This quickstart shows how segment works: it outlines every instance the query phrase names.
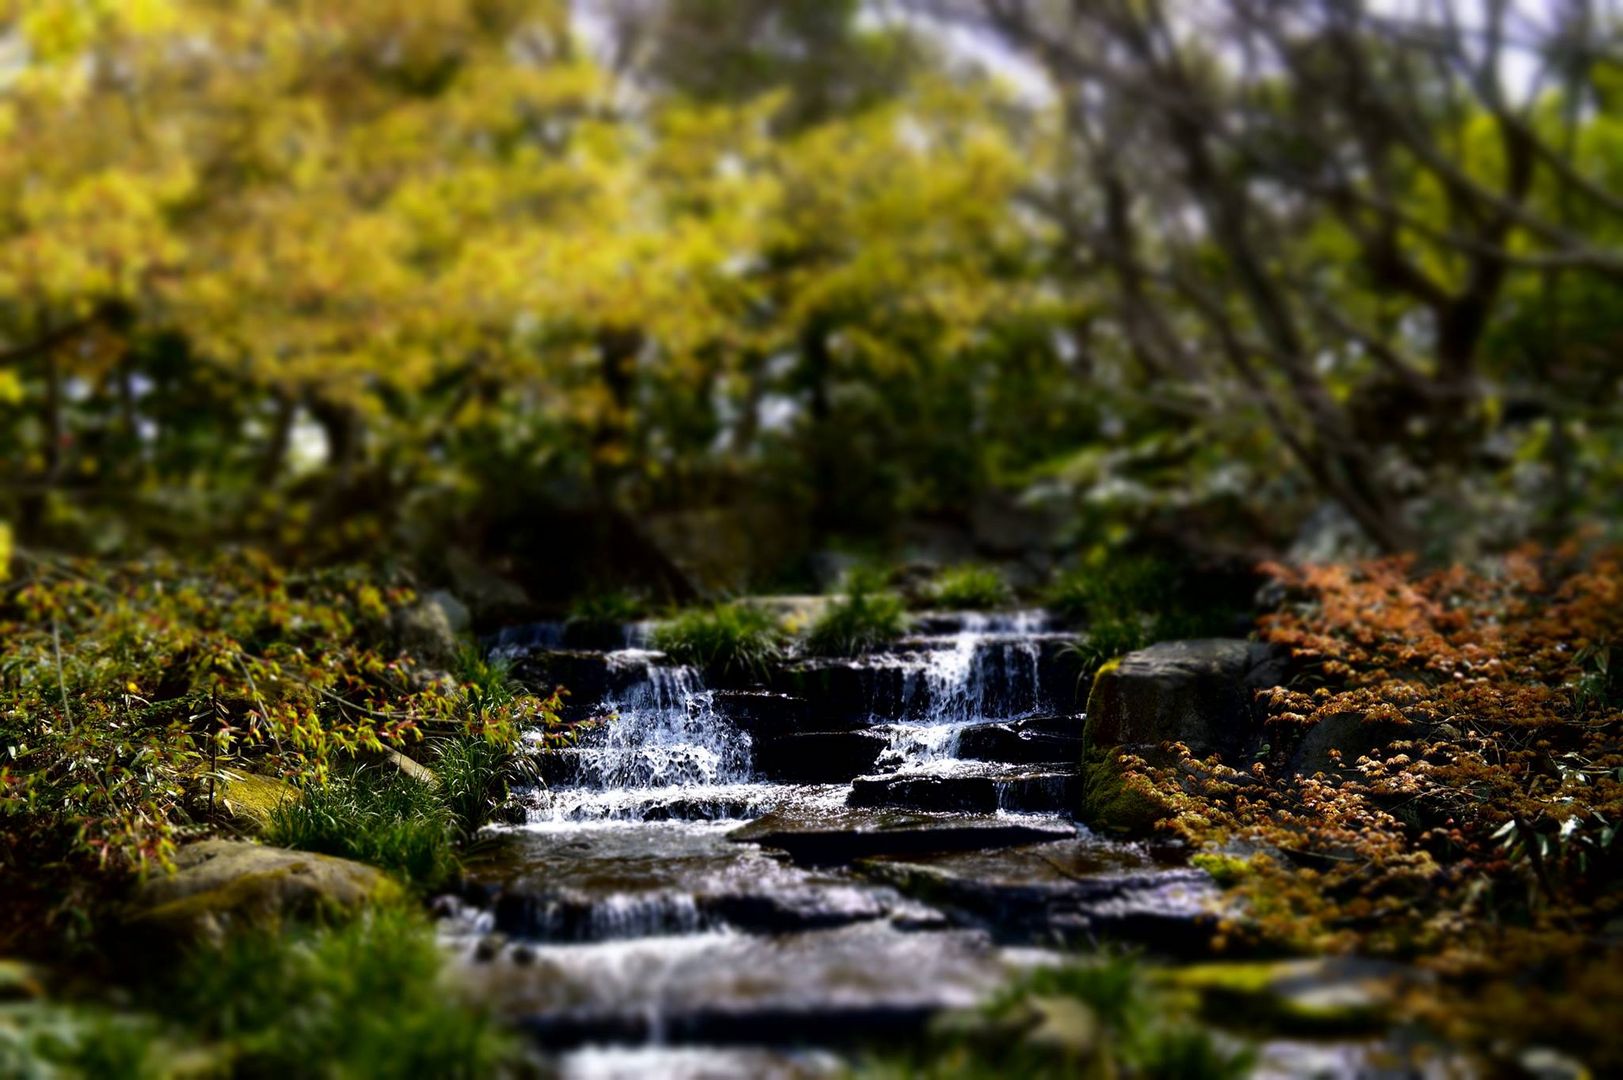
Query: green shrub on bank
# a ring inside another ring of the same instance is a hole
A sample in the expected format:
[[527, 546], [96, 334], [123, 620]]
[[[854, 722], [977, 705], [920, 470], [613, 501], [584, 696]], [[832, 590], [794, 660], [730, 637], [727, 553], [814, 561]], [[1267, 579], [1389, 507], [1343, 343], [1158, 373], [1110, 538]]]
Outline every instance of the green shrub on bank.
[[901, 597], [885, 588], [885, 576], [878, 571], [859, 568], [848, 573], [843, 584], [842, 595], [831, 600], [809, 628], [803, 643], [804, 650], [811, 656], [854, 656], [887, 645], [905, 632], [907, 624], [905, 605]]
[[433, 787], [388, 766], [359, 767], [320, 783], [312, 782], [303, 789], [299, 798], [272, 809], [263, 839], [270, 844], [353, 859], [399, 874], [423, 891], [430, 891], [448, 883], [457, 874], [456, 823], [452, 812]]
[[690, 609], [658, 625], [652, 635], [652, 645], [678, 662], [700, 668], [715, 678], [762, 678], [771, 664], [782, 657], [787, 637], [777, 619], [770, 612], [742, 603], [723, 603], [711, 607]]
[[246, 934], [233, 939], [222, 948], [199, 950], [159, 999], [162, 1008], [230, 1062], [230, 1075], [396, 1078], [426, 1077], [481, 1078], [496, 1074], [515, 1049], [490, 1016], [462, 998], [447, 980], [443, 953], [426, 918], [413, 910], [383, 907], [342, 925]]
[[1012, 591], [1000, 572], [992, 567], [972, 564], [945, 568], [938, 572], [928, 586], [926, 594], [934, 605], [949, 610], [985, 610], [998, 608], [1012, 601]]

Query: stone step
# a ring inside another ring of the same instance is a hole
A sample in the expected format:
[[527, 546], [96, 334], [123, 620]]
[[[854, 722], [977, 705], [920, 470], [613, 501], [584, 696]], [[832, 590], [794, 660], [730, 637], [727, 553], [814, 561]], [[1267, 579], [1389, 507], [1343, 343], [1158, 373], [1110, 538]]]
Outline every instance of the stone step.
[[1073, 765], [1080, 762], [1084, 714], [1071, 714], [1060, 716], [1044, 716], [975, 725], [965, 728], [958, 736], [957, 755], [965, 759], [1013, 764], [1032, 764], [1062, 762]]
[[511, 945], [494, 954], [470, 945], [457, 954], [472, 988], [553, 1051], [589, 1043], [653, 1041], [673, 1043], [854, 1046], [871, 1040], [914, 1037], [942, 1010], [972, 1006], [1004, 984], [1018, 969], [979, 931], [904, 932], [878, 921], [830, 929], [768, 935], [713, 933], [580, 944]]
[[1077, 828], [1069, 822], [1051, 819], [892, 810], [845, 808], [809, 811], [794, 809], [770, 813], [729, 833], [730, 839], [785, 851], [798, 862], [814, 865], [840, 865], [871, 856], [921, 854], [1000, 848], [1073, 837]]
[[890, 744], [888, 734], [881, 730], [861, 729], [852, 731], [806, 732], [757, 739], [753, 748], [753, 765], [758, 775], [765, 779], [791, 783], [843, 783], [873, 770], [880, 756]]
[[1219, 893], [1207, 874], [1194, 868], [1158, 865], [1135, 848], [1082, 837], [999, 851], [950, 853], [921, 857], [877, 857], [858, 864], [868, 876], [942, 909], [961, 922], [983, 927], [1004, 943], [1086, 945], [1110, 942], [1133, 944], [1163, 955], [1191, 956], [1209, 953], [1217, 925], [1214, 903]]
[[1000, 810], [1027, 813], [1070, 813], [1079, 800], [1079, 777], [1075, 767], [1035, 768], [1031, 766], [948, 760], [886, 774], [858, 777], [853, 782], [848, 804], [853, 807], [900, 807], [922, 810], [991, 814]]

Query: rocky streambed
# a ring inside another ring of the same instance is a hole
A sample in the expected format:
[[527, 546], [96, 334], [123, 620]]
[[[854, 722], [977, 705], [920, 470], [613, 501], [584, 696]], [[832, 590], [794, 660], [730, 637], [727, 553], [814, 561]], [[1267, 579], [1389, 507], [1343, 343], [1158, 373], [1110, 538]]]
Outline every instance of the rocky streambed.
[[[710, 687], [694, 672], [642, 647], [637, 627], [627, 628], [617, 649], [571, 649], [555, 628], [510, 633], [498, 641], [532, 682], [571, 686], [570, 709], [602, 720], [577, 746], [544, 755], [542, 784], [524, 794], [525, 821], [495, 830], [471, 855], [464, 893], [442, 924], [446, 943], [478, 992], [537, 1040], [561, 1076], [799, 1076], [835, 1074], [866, 1048], [904, 1046], [945, 1010], [974, 1005], [1026, 968], [1060, 961], [1069, 949], [1115, 942], [1168, 958], [1200, 957], [1212, 941], [1216, 890], [1202, 872], [1095, 834], [1075, 819], [1084, 721], [1076, 661], [1039, 613], [930, 618], [928, 633], [861, 660], [789, 663], [757, 687]], [[1347, 1073], [1344, 1046], [1328, 1073]]]

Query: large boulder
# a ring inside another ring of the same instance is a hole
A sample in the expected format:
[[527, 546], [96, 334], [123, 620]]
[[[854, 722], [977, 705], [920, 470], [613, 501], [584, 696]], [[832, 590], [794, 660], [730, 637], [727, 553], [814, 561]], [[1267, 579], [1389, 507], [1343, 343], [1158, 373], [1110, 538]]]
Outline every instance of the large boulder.
[[1089, 698], [1083, 740], [1080, 817], [1091, 826], [1118, 833], [1146, 834], [1168, 810], [1161, 800], [1130, 781], [1119, 763], [1123, 751], [1165, 764], [1168, 757], [1161, 744], [1182, 741], [1199, 758], [1219, 753], [1230, 765], [1243, 766], [1262, 746], [1264, 712], [1256, 692], [1281, 684], [1287, 675], [1284, 652], [1263, 644], [1235, 639], [1204, 639], [1160, 643], [1133, 653], [1099, 671]]
[[427, 668], [442, 671], [455, 668], [463, 644], [455, 629], [447, 607], [429, 598], [422, 598], [408, 606], [396, 609], [391, 616], [391, 627], [397, 648]]
[[127, 922], [133, 927], [188, 940], [220, 938], [235, 928], [277, 926], [283, 919], [333, 917], [352, 913], [368, 904], [395, 901], [403, 895], [400, 885], [379, 870], [350, 860], [239, 841], [215, 839], [184, 845], [176, 855], [174, 873], [150, 877], [136, 889], [129, 906]]
[[1268, 645], [1236, 639], [1201, 639], [1159, 643], [1132, 653], [1099, 672], [1088, 700], [1084, 747], [1088, 752], [1123, 746], [1154, 747], [1168, 741], [1183, 742], [1197, 757], [1220, 753], [1231, 765], [1249, 758], [1261, 745], [1263, 714], [1255, 699], [1257, 691], [1278, 685], [1285, 675], [1282, 657]]

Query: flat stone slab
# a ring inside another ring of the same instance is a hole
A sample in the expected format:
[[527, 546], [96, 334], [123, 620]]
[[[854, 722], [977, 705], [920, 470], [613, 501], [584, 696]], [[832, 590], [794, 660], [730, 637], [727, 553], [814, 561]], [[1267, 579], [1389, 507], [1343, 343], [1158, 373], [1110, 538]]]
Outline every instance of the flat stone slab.
[[944, 921], [941, 916], [888, 887], [825, 871], [797, 867], [754, 846], [731, 842], [726, 835], [733, 826], [708, 823], [602, 823], [515, 830], [500, 834], [467, 860], [464, 898], [492, 913], [493, 929], [505, 936], [545, 942], [582, 942], [716, 930], [775, 933], [832, 927], [890, 918], [905, 926]]
[[887, 774], [859, 777], [853, 781], [848, 803], [854, 807], [893, 806], [924, 810], [990, 814], [1000, 810], [1031, 813], [1068, 813], [1074, 809], [1079, 799], [1079, 779], [1075, 767], [1039, 768], [1028, 766], [945, 759]]
[[911, 811], [846, 808], [812, 813], [780, 812], [768, 814], [727, 834], [730, 840], [755, 843], [787, 852], [796, 861], [817, 865], [838, 865], [877, 855], [910, 855], [1001, 848], [1074, 837], [1076, 826], [1056, 819], [1007, 815], [934, 814]]
[[593, 1043], [658, 1042], [719, 1045], [852, 1045], [871, 1040], [915, 1037], [940, 1011], [973, 1006], [1005, 984], [1020, 969], [978, 931], [903, 932], [879, 921], [837, 928], [766, 936], [726, 932], [533, 947], [522, 963], [464, 961], [465, 982], [552, 1050]]
[[1125, 941], [1171, 955], [1202, 954], [1208, 947], [1217, 923], [1210, 906], [1219, 893], [1204, 871], [1158, 866], [1138, 849], [1085, 836], [1006, 850], [953, 853], [921, 857], [878, 857], [859, 864], [865, 874], [987, 930], [1006, 942], [1078, 945], [1103, 941]]

